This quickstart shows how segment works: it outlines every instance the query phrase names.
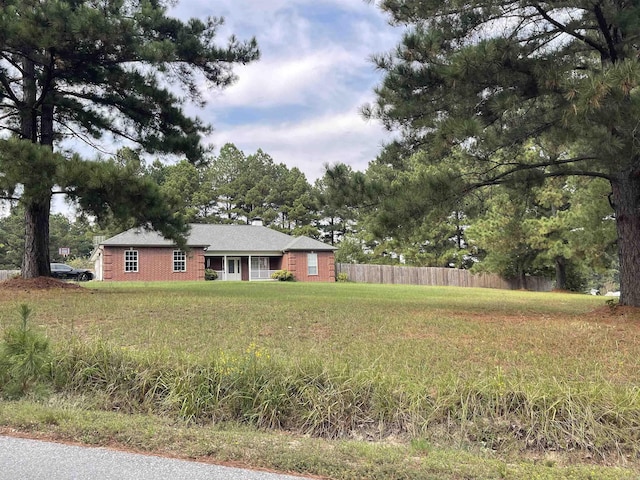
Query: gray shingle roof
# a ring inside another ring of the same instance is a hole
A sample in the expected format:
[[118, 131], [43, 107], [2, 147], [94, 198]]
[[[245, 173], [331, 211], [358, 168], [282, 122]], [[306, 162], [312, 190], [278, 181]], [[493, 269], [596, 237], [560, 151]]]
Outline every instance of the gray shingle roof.
[[[112, 246], [171, 246], [175, 242], [165, 239], [158, 232], [135, 228], [126, 231], [107, 239], [101, 243], [101, 245]], [[192, 246], [191, 242], [187, 243]]]
[[[298, 251], [305, 250], [303, 251], [314, 250], [334, 250], [335, 248], [308, 237], [304, 236], [300, 236], [296, 237], [289, 237], [290, 242], [286, 246], [283, 250], [286, 251]], [[319, 248], [317, 244], [321, 244], [320, 245], [325, 248]]]
[[[294, 237], [263, 226], [244, 225], [192, 224], [186, 244], [191, 247], [206, 247], [208, 252], [280, 252], [292, 250], [308, 250], [327, 251], [336, 250], [334, 247], [308, 237]], [[173, 242], [164, 238], [158, 232], [138, 229], [131, 229], [106, 240], [100, 245], [111, 246], [172, 246]]]

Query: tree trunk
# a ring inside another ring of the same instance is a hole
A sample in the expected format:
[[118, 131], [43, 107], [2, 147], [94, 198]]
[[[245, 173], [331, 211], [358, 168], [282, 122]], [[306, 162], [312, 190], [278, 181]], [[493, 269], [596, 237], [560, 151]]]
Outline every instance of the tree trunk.
[[40, 144], [47, 146], [53, 150], [54, 132], [54, 106], [49, 94], [46, 96], [41, 108], [41, 133]]
[[37, 93], [36, 76], [34, 62], [25, 57], [22, 62], [22, 69], [23, 101], [21, 107], [21, 138], [33, 142], [37, 142], [37, 116], [35, 108]]
[[523, 266], [521, 265], [520, 264], [517, 268], [518, 272], [518, 277], [519, 289], [522, 290], [527, 290], [527, 283], [525, 270]]
[[640, 169], [635, 169], [631, 172], [627, 171], [612, 182], [613, 205], [615, 210], [620, 266], [620, 289], [621, 293], [620, 304], [625, 305], [640, 307]]
[[567, 280], [566, 259], [558, 255], [555, 259], [556, 284], [556, 290], [567, 290]]
[[331, 236], [330, 242], [332, 246], [335, 246], [336, 240], [336, 225], [334, 217], [330, 217], [330, 221], [329, 224]]
[[25, 204], [25, 244], [22, 268], [22, 277], [26, 279], [41, 276], [48, 276], [50, 272], [49, 237], [49, 229], [50, 197], [43, 200], [33, 200]]
[[[25, 184], [22, 199], [25, 209], [25, 245], [22, 266], [22, 277], [26, 279], [50, 275], [49, 234], [49, 223], [51, 200], [51, 191], [46, 185], [38, 184]], [[24, 57], [22, 77], [23, 83], [24, 106], [21, 113], [21, 138], [35, 143], [39, 143], [53, 149], [53, 123], [54, 109], [52, 100], [50, 95], [44, 96], [42, 104], [38, 107], [37, 92], [37, 83], [34, 62]]]

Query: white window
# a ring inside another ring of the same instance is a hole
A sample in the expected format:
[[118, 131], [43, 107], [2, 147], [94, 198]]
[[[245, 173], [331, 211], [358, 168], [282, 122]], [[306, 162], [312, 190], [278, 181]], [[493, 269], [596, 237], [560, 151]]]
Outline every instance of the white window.
[[125, 272], [138, 272], [138, 251], [134, 250], [126, 250], [124, 258], [125, 263], [124, 268]]
[[317, 254], [315, 253], [309, 253], [307, 256], [308, 275], [318, 275], [318, 263]]
[[173, 272], [186, 272], [186, 254], [184, 251], [176, 250], [173, 253]]

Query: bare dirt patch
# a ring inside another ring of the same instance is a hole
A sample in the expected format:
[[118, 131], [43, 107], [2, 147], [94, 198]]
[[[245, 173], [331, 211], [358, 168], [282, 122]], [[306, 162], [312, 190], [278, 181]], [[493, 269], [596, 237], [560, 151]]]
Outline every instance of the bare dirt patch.
[[84, 288], [74, 283], [70, 283], [48, 277], [37, 277], [32, 279], [14, 278], [0, 282], [0, 290], [24, 291], [45, 290], [62, 289], [80, 291], [88, 291]]

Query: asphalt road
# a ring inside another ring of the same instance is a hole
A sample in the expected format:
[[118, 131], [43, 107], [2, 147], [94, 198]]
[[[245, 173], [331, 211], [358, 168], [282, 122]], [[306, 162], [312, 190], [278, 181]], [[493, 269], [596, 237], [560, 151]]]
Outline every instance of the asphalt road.
[[303, 480], [298, 477], [207, 464], [117, 451], [104, 448], [81, 447], [27, 439], [0, 436], [0, 480], [157, 480], [161, 479], [182, 480]]

